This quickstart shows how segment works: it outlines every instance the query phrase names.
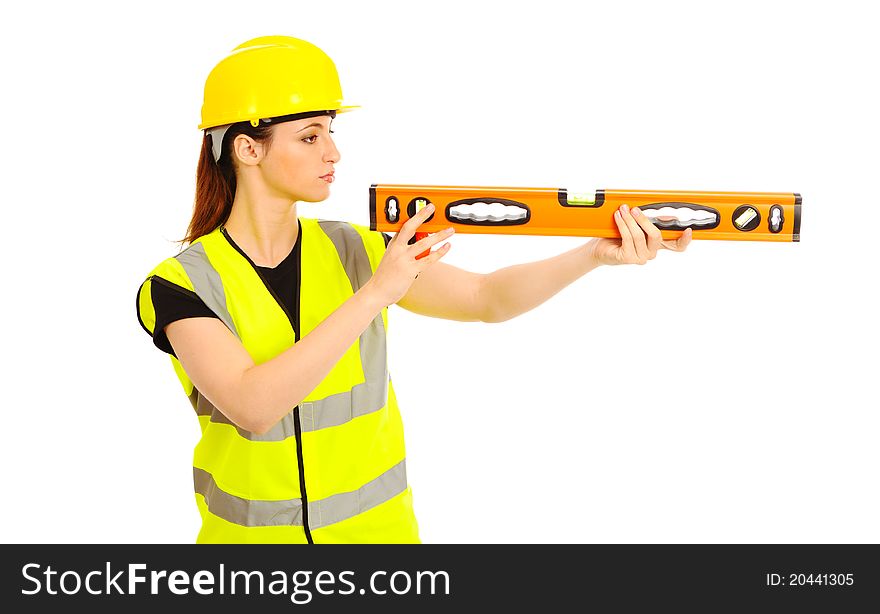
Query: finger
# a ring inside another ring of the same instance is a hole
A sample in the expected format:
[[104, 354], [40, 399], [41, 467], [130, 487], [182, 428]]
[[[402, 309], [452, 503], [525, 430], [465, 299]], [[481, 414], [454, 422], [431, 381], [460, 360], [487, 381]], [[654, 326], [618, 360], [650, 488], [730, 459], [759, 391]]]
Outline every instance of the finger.
[[427, 236], [416, 242], [410, 246], [410, 250], [415, 250], [419, 253], [421, 253], [453, 235], [455, 230], [451, 227], [435, 233], [431, 233]]
[[644, 232], [632, 215], [631, 211], [627, 205], [622, 205], [622, 218], [630, 230], [638, 263], [645, 262], [649, 259], [649, 255]]
[[625, 262], [635, 261], [636, 257], [636, 253], [631, 231], [624, 221], [620, 208], [614, 214], [614, 218], [621, 236], [621, 245], [618, 254], [618, 261]]
[[683, 234], [677, 241], [677, 246], [679, 251], [684, 251], [691, 242], [693, 238], [693, 233], [692, 228], [687, 228]]
[[404, 242], [408, 242], [413, 237], [419, 226], [433, 214], [434, 210], [434, 205], [429, 203], [419, 211], [411, 218], [404, 223], [399, 233]]
[[678, 239], [671, 241], [662, 241], [661, 246], [666, 249], [679, 252], [684, 251], [691, 241], [693, 236], [692, 228], [687, 228]]
[[622, 263], [635, 256], [635, 252], [630, 232], [622, 218], [620, 210], [614, 212], [614, 219], [620, 235], [620, 244], [617, 248], [615, 256], [618, 261]]
[[429, 255], [416, 261], [420, 264], [419, 271], [420, 272], [444, 256], [449, 251], [451, 244], [447, 242], [431, 252]]
[[662, 236], [660, 231], [649, 218], [642, 213], [640, 209], [632, 207], [631, 211], [634, 219], [644, 231], [647, 236], [647, 248], [652, 256], [661, 248]]

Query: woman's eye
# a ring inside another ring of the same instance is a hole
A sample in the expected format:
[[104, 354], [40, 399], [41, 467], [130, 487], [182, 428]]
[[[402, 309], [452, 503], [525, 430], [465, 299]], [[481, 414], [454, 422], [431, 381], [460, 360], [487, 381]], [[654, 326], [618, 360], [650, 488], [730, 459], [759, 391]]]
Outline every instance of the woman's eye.
[[[309, 144], [314, 144], [315, 141], [318, 137], [318, 135], [314, 135], [301, 139]], [[330, 135], [331, 134], [335, 133], [334, 132], [333, 130], [329, 130]], [[313, 140], [308, 140], [311, 139]]]

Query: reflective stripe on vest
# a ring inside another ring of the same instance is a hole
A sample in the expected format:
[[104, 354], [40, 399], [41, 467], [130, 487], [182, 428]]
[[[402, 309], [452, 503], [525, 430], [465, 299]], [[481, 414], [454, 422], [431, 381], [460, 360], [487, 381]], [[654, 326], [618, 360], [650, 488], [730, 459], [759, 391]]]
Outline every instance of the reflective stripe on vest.
[[[346, 391], [316, 401], [300, 403], [301, 427], [303, 431], [312, 431], [341, 425], [357, 417], [380, 410], [385, 404], [388, 383], [386, 338], [382, 316], [378, 314], [359, 337], [360, 358], [366, 381]], [[241, 341], [226, 305], [225, 294], [220, 276], [210, 262], [203, 246], [197, 242], [176, 257], [192, 282], [197, 294]], [[372, 276], [366, 251], [358, 233], [342, 222], [319, 221], [319, 225], [333, 242], [351, 284], [354, 293]], [[256, 441], [279, 441], [294, 435], [293, 413], [291, 411], [265, 434], [255, 434], [235, 426], [243, 437]], [[189, 399], [198, 415], [209, 415], [211, 421], [234, 425], [194, 387]]]
[[192, 245], [176, 257], [192, 283], [196, 293], [201, 299], [224, 323], [240, 340], [232, 318], [226, 306], [226, 298], [222, 282], [218, 273], [210, 264], [202, 244], [198, 243]]
[[[226, 493], [219, 488], [210, 473], [194, 467], [194, 480], [196, 492], [204, 496], [211, 513], [236, 524], [249, 527], [270, 526], [303, 526], [302, 499], [275, 501], [248, 500]], [[407, 487], [405, 459], [384, 473], [355, 491], [337, 494], [319, 501], [309, 501], [309, 525], [312, 530], [347, 519], [372, 508], [402, 493]]]

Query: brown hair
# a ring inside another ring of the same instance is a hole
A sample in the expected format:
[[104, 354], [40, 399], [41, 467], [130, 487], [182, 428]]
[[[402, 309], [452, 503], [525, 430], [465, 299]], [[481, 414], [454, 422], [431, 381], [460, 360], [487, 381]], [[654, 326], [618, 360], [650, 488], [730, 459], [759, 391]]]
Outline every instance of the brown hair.
[[238, 134], [245, 134], [263, 145], [268, 149], [271, 145], [273, 134], [273, 125], [261, 125], [254, 127], [248, 122], [238, 122], [230, 126], [224, 137], [219, 161], [215, 162], [213, 155], [211, 137], [206, 133], [203, 137], [203, 141], [197, 167], [195, 199], [193, 213], [185, 238], [179, 241], [180, 244], [190, 243], [214, 230], [229, 218], [236, 189], [236, 168], [230, 152], [231, 143]]

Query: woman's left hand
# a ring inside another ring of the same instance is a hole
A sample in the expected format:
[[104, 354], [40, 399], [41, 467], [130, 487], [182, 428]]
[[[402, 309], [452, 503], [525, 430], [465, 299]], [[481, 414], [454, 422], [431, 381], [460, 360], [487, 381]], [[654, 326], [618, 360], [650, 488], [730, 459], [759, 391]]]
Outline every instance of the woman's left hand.
[[621, 239], [595, 238], [588, 243], [588, 250], [598, 264], [616, 265], [623, 264], [638, 264], [642, 265], [655, 258], [657, 251], [663, 249], [679, 252], [685, 251], [692, 238], [692, 231], [689, 227], [677, 240], [663, 240], [659, 229], [636, 208], [631, 210], [625, 204], [613, 215], [621, 236]]

